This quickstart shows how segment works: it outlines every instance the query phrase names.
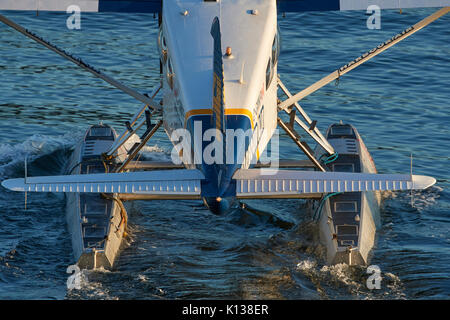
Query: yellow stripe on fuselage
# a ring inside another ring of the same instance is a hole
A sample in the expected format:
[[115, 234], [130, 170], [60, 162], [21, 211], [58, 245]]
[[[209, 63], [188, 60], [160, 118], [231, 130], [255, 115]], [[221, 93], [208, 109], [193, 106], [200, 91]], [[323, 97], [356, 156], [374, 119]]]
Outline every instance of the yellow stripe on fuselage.
[[188, 111], [185, 115], [185, 128], [186, 126], [187, 121], [191, 116], [200, 115], [211, 115], [213, 114], [213, 110], [211, 109], [195, 109]]
[[250, 119], [252, 131], [254, 127], [252, 112], [251, 113], [248, 109], [240, 108], [236, 108], [234, 109], [225, 109], [225, 115], [244, 115], [248, 117]]
[[[247, 116], [250, 120], [252, 129], [253, 131], [254, 125], [252, 113], [252, 112], [247, 109], [241, 108], [234, 108], [230, 109], [225, 109], [225, 115], [243, 115]], [[200, 115], [212, 115], [214, 110], [210, 109], [194, 109], [189, 111], [188, 111], [185, 116], [185, 127], [187, 122], [187, 121], [191, 116]]]

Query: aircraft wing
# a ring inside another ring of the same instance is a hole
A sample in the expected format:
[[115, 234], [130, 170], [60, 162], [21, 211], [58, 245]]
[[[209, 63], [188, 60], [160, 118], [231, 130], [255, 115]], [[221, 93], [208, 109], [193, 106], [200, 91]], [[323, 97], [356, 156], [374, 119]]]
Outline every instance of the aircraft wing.
[[376, 5], [380, 7], [380, 9], [400, 9], [426, 7], [441, 7], [450, 6], [450, 0], [324, 0], [320, 1], [314, 0], [278, 0], [278, 12], [291, 12], [314, 11], [336, 11], [359, 10], [367, 10], [368, 7], [372, 5]]
[[37, 0], [0, 0], [0, 10], [19, 10], [42, 11], [61, 11], [66, 12], [67, 8], [72, 5], [78, 6], [82, 12], [107, 12], [146, 13], [156, 13], [160, 11], [161, 7], [161, 0]]
[[261, 169], [239, 169], [232, 178], [236, 180], [236, 197], [241, 198], [288, 197], [299, 197], [303, 194], [332, 193], [337, 192], [350, 192], [396, 190], [425, 189], [435, 184], [436, 180], [432, 177], [416, 175], [392, 174], [379, 174], [357, 173], [335, 172], [324, 172], [308, 171]]
[[[37, 0], [0, 0], [0, 10], [20, 10], [43, 11], [61, 11], [66, 12], [67, 8], [72, 5], [78, 6], [82, 12], [101, 12], [150, 13], [160, 12], [162, 0]], [[371, 5], [377, 5], [382, 9], [394, 9], [398, 8], [402, 9], [424, 7], [441, 7], [450, 6], [450, 0], [320, 0], [278, 0], [278, 11], [284, 12], [323, 11], [366, 10]]]
[[190, 195], [195, 196], [200, 195], [201, 188], [200, 183], [204, 179], [204, 175], [198, 170], [179, 169], [181, 170], [169, 170], [117, 173], [91, 174], [51, 176], [31, 177], [5, 180], [1, 183], [4, 187], [14, 191], [31, 192], [72, 192], [95, 193], [124, 193], [148, 195]]

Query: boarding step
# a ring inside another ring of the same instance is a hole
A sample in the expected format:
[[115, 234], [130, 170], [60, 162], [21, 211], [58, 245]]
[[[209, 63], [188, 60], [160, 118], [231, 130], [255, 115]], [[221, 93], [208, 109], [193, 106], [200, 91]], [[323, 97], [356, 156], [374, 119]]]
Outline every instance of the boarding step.
[[94, 238], [84, 239], [84, 247], [87, 248], [92, 248], [103, 249], [105, 245], [106, 239], [105, 237], [101, 237], [97, 238]]

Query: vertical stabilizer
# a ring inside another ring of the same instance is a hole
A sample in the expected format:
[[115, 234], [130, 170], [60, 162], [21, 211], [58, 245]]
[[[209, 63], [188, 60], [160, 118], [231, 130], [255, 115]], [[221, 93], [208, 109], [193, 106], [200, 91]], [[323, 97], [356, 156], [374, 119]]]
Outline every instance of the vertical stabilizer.
[[218, 17], [215, 17], [212, 24], [211, 30], [211, 34], [214, 40], [213, 63], [213, 98], [212, 103], [213, 109], [213, 113], [215, 116], [215, 126], [220, 132], [225, 133], [225, 127], [224, 120], [225, 122], [224, 111], [224, 80], [222, 51], [221, 44], [221, 40], [220, 23]]

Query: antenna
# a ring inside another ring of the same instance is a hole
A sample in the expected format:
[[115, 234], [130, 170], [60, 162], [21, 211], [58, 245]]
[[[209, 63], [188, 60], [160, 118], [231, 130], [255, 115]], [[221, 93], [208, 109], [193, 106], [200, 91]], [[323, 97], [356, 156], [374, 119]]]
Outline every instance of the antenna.
[[[24, 183], [27, 184], [27, 159], [28, 155], [25, 155], [24, 166], [25, 174], [24, 179]], [[25, 188], [25, 208], [23, 209], [27, 210], [27, 192]]]
[[413, 192], [414, 188], [413, 171], [413, 156], [411, 151], [410, 158], [410, 176], [412, 184], [411, 193], [411, 206], [414, 207], [414, 194]]
[[242, 64], [241, 72], [239, 82], [240, 84], [244, 84], [244, 72], [245, 60]]

